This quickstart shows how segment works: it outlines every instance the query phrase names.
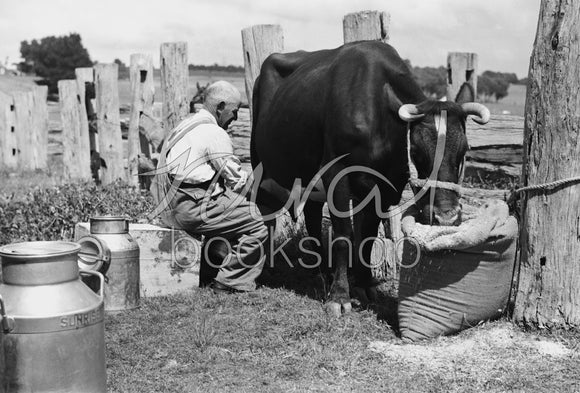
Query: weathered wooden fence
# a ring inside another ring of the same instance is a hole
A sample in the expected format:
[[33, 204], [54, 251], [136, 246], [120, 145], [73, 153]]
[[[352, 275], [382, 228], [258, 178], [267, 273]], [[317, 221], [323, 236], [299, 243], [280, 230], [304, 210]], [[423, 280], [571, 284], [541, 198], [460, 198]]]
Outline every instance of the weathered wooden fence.
[[151, 56], [144, 54], [131, 54], [131, 105], [126, 147], [124, 146], [119, 115], [120, 111], [117, 64], [98, 64], [91, 68], [77, 68], [75, 80], [59, 81], [59, 89], [61, 107], [64, 178], [87, 180], [97, 177], [102, 184], [108, 184], [118, 180], [124, 180], [136, 186], [139, 184], [139, 163], [141, 159], [150, 159], [155, 153], [163, 138], [165, 132], [174, 126], [189, 113], [189, 101], [187, 95], [188, 78], [187, 47], [186, 43], [163, 43], [160, 50], [161, 65], [162, 113], [154, 113], [154, 98], [153, 65]]
[[[154, 103], [153, 65], [151, 55], [131, 54], [131, 107], [126, 142], [122, 141], [119, 117], [119, 100], [115, 65], [97, 65], [93, 67], [76, 69], [76, 81], [61, 81], [60, 85], [64, 179], [89, 180], [97, 175], [104, 185], [121, 178], [137, 186], [140, 159], [153, 157], [166, 132], [189, 113], [187, 90], [188, 80], [187, 45], [182, 42], [161, 44], [160, 51], [162, 113], [156, 113]], [[0, 168], [16, 169], [23, 168], [30, 169], [47, 168], [47, 127], [46, 88], [39, 87], [26, 92], [3, 93], [0, 85]], [[499, 170], [513, 176], [518, 176], [521, 168], [523, 118], [512, 116], [493, 116], [488, 126], [480, 127], [470, 122], [468, 126], [468, 136], [472, 148], [468, 155], [467, 169], [483, 175]], [[245, 72], [246, 93], [250, 104], [250, 117], [253, 85], [267, 56], [284, 48], [282, 28], [278, 25], [257, 25], [242, 30], [242, 43]], [[387, 42], [389, 38], [390, 15], [386, 12], [365, 11], [346, 15], [343, 20], [344, 43], [365, 39], [374, 39]], [[448, 97], [454, 99], [459, 87], [466, 81], [477, 89], [477, 55], [472, 53], [449, 53], [447, 60], [448, 74]], [[395, 240], [400, 235], [395, 217], [385, 232]], [[237, 141], [245, 146], [244, 125], [240, 121]]]

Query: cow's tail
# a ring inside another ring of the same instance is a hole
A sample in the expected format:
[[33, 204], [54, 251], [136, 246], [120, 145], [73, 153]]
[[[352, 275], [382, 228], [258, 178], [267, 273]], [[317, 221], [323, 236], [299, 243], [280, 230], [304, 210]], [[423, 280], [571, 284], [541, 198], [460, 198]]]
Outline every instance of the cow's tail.
[[254, 169], [259, 165], [260, 161], [255, 144], [256, 142], [256, 136], [255, 134], [257, 126], [259, 113], [259, 102], [260, 76], [258, 76], [255, 81], [252, 97], [252, 123], [251, 127], [250, 150], [250, 155], [252, 168]]

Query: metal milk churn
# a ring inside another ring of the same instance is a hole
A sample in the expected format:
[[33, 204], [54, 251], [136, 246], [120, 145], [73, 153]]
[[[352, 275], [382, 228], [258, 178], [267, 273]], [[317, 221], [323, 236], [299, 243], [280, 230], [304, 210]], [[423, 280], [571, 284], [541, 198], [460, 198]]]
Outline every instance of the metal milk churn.
[[[77, 263], [79, 247], [77, 243], [56, 241], [52, 242], [29, 242], [12, 244], [0, 247], [0, 255], [4, 277], [0, 285], [0, 356], [3, 355], [0, 364], [0, 393], [45, 392], [106, 392], [106, 376], [104, 330], [104, 277], [96, 272], [80, 272]], [[81, 280], [79, 275], [98, 276], [100, 284], [98, 293], [93, 292]]]
[[129, 233], [129, 220], [125, 217], [118, 217], [105, 216], [90, 218], [90, 235], [81, 238], [76, 242], [82, 247], [79, 256], [79, 267], [83, 270], [97, 271], [105, 275], [105, 311], [117, 311], [133, 309], [139, 306], [140, 294], [140, 279], [139, 246]]

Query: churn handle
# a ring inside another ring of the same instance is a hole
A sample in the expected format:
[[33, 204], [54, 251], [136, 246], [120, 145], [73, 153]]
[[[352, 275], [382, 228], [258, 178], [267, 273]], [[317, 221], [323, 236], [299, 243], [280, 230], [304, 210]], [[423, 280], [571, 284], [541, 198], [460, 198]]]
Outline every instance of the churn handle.
[[96, 271], [88, 270], [82, 270], [82, 269], [78, 271], [81, 275], [83, 274], [96, 276], [99, 278], [100, 282], [99, 288], [99, 292], [98, 294], [101, 299], [104, 299], [104, 290], [105, 280], [104, 276], [100, 273]]
[[4, 302], [2, 297], [0, 294], [0, 322], [2, 330], [5, 333], [10, 333], [14, 328], [15, 322], [13, 318], [6, 315]]

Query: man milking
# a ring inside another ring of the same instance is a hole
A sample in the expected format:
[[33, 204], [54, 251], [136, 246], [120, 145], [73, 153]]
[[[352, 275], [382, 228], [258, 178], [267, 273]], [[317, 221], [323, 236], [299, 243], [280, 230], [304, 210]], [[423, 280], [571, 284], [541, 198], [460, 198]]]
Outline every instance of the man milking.
[[[240, 93], [233, 85], [224, 81], [218, 81], [209, 86], [206, 91], [202, 109], [184, 119], [166, 136], [157, 171], [166, 173], [157, 175], [166, 185], [164, 192], [168, 196], [169, 212], [168, 216], [172, 226], [181, 228], [191, 235], [205, 235], [205, 241], [200, 264], [200, 286], [209, 286], [216, 292], [243, 292], [255, 289], [255, 280], [261, 273], [264, 263], [268, 232], [255, 205], [237, 193], [245, 187], [248, 175], [241, 167], [239, 159], [234, 155], [232, 143], [226, 131], [231, 122], [236, 120], [241, 101]], [[171, 193], [169, 183], [178, 188]]]

